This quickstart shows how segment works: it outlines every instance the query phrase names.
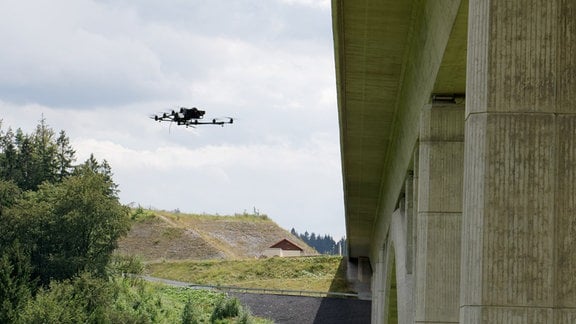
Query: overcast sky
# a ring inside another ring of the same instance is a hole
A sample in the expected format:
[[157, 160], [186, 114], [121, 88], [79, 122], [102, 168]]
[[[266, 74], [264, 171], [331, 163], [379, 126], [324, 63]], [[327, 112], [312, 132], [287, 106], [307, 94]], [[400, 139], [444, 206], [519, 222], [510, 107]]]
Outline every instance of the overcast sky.
[[[229, 214], [258, 211], [267, 214], [282, 227], [333, 235], [337, 238], [345, 236], [330, 5], [327, 0], [0, 0], [0, 116], [5, 130], [9, 125], [31, 133], [43, 115], [55, 131], [65, 130], [77, 152], [78, 162], [83, 162], [93, 152], [98, 160], [106, 159], [112, 167], [122, 203], [184, 212]], [[234, 125], [183, 128], [153, 121], [147, 116], [183, 106], [205, 109], [207, 118], [226, 116], [235, 117]]]

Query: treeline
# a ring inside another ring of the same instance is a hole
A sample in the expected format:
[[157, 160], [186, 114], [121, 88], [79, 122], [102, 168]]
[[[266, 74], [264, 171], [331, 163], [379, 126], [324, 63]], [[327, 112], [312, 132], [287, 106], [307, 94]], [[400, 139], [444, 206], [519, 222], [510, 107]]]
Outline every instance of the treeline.
[[309, 234], [307, 230], [302, 234], [297, 232], [293, 227], [291, 230], [291, 234], [298, 237], [310, 246], [314, 248], [318, 252], [322, 254], [333, 255], [346, 255], [346, 239], [342, 237], [339, 241], [335, 241], [332, 236], [328, 235], [321, 235], [313, 233]]
[[[105, 320], [98, 300], [89, 300], [99, 295], [96, 286], [103, 290], [101, 297], [110, 293], [107, 279], [110, 273], [110, 261], [118, 239], [129, 230], [129, 209], [119, 203], [117, 185], [113, 182], [111, 168], [106, 161], [99, 162], [92, 156], [83, 163], [76, 164], [75, 152], [65, 132], [61, 131], [58, 136], [42, 119], [32, 134], [26, 134], [20, 129], [15, 130], [0, 128], [0, 323], [37, 322], [53, 321], [57, 322], [94, 321]], [[81, 291], [85, 288], [93, 291]]]

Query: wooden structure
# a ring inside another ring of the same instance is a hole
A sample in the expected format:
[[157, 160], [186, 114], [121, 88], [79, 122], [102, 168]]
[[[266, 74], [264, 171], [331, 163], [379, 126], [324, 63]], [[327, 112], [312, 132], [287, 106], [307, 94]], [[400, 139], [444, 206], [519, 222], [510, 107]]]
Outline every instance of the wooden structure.
[[263, 255], [267, 257], [272, 257], [276, 256], [283, 257], [291, 257], [300, 256], [304, 255], [304, 250], [300, 247], [287, 239], [283, 239], [272, 245], [263, 252]]

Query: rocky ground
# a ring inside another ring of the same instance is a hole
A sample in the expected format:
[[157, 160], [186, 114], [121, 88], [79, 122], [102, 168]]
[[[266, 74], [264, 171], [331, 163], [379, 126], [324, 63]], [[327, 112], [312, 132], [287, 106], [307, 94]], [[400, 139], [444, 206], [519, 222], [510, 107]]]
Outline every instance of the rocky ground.
[[346, 299], [338, 298], [324, 298], [260, 294], [230, 293], [230, 295], [238, 297], [242, 304], [248, 306], [254, 315], [266, 318], [271, 319], [276, 323], [283, 323], [306, 324], [310, 323], [317, 324], [325, 323], [334, 324], [355, 324], [370, 323], [371, 313], [371, 301], [367, 300]]

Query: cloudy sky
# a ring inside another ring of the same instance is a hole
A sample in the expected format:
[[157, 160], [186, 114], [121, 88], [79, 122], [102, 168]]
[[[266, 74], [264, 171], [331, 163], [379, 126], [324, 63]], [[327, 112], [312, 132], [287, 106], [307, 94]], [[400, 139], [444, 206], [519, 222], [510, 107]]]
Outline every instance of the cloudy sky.
[[[43, 116], [55, 131], [66, 130], [81, 162], [93, 152], [99, 161], [105, 159], [111, 164], [122, 202], [168, 210], [178, 209], [183, 212], [229, 214], [258, 211], [267, 214], [281, 226], [341, 237], [345, 234], [344, 223], [330, 4], [328, 0], [0, 0], [0, 115], [4, 129], [9, 126], [31, 132]], [[207, 118], [233, 116], [236, 123], [225, 127], [209, 126], [188, 129], [152, 121], [147, 116], [182, 106], [205, 108]]]

